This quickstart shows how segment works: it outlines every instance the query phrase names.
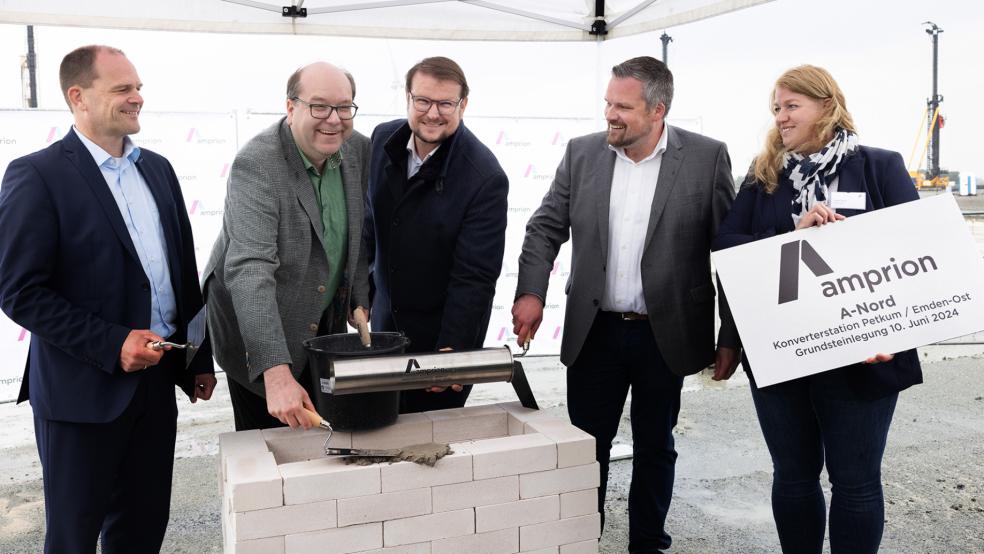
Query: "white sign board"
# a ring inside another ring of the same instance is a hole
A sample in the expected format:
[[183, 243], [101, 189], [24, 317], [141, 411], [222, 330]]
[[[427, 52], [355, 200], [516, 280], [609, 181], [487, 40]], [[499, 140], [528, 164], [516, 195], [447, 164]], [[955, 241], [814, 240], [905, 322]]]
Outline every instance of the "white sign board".
[[984, 262], [952, 195], [944, 194], [860, 215], [838, 222], [765, 239], [712, 254], [758, 386], [766, 386], [862, 361], [878, 353], [892, 353], [984, 330]]

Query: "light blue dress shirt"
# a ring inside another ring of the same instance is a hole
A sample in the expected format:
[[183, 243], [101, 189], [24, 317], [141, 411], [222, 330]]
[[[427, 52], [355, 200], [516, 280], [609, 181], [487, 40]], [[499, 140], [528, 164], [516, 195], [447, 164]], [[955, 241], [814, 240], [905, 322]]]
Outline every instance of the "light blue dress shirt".
[[115, 158], [85, 136], [75, 127], [75, 132], [91, 154], [102, 174], [117, 204], [144, 271], [151, 285], [151, 321], [150, 330], [164, 338], [171, 336], [176, 331], [176, 301], [170, 277], [164, 233], [156, 203], [146, 182], [135, 165], [140, 156], [140, 149], [133, 144], [129, 137], [124, 138], [123, 157]]

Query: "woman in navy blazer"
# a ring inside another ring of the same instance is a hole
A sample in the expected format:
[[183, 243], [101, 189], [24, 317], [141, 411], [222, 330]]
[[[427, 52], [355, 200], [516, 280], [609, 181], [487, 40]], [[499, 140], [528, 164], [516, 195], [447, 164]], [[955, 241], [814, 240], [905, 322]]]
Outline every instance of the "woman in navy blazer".
[[[747, 358], [741, 358], [749, 377], [757, 414], [774, 466], [772, 506], [782, 550], [788, 553], [821, 553], [826, 525], [826, 506], [818, 475], [826, 464], [832, 487], [829, 529], [831, 552], [877, 553], [883, 529], [884, 511], [880, 467], [899, 391], [923, 381], [916, 350], [891, 354], [878, 354], [864, 362], [762, 388], [756, 386]], [[835, 222], [857, 214], [918, 199], [917, 195], [899, 153], [859, 145], [842, 91], [827, 71], [813, 66], [799, 66], [784, 73], [776, 82], [771, 98], [776, 123], [713, 243], [715, 251], [803, 228]], [[831, 209], [829, 198], [842, 193], [861, 193], [864, 203], [856, 199], [850, 209]], [[731, 374], [721, 370], [714, 379], [727, 379]]]

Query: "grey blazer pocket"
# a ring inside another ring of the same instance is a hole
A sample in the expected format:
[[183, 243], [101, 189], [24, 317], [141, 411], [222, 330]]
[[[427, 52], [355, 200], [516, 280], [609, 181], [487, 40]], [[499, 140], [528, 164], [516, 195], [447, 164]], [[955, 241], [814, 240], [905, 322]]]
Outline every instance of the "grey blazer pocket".
[[716, 292], [714, 286], [711, 284], [704, 284], [690, 289], [690, 295], [694, 302], [700, 303], [713, 301]]

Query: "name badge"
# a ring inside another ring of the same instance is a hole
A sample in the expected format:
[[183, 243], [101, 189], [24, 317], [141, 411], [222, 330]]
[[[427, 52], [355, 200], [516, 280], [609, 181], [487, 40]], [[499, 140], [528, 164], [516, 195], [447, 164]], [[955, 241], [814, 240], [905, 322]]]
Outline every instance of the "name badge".
[[864, 210], [866, 207], [866, 194], [863, 192], [835, 192], [831, 195], [829, 207], [836, 209], [845, 209]]

